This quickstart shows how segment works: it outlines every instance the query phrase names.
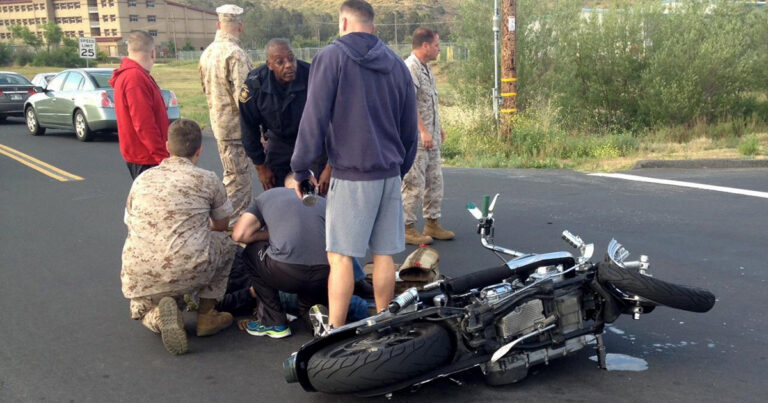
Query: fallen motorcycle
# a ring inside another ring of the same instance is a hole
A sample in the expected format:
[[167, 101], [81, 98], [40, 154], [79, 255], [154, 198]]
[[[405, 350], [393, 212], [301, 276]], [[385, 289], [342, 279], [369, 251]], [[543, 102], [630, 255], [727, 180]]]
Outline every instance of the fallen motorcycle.
[[428, 284], [420, 291], [412, 288], [393, 299], [388, 308], [377, 315], [333, 330], [326, 336], [307, 343], [284, 362], [285, 378], [290, 383], [298, 382], [305, 390], [329, 393], [352, 393], [364, 396], [382, 395], [418, 385], [475, 367], [480, 367], [488, 384], [500, 385], [518, 382], [527, 376], [529, 367], [576, 352], [596, 340], [598, 366], [606, 369], [606, 350], [602, 335], [606, 324], [612, 323], [623, 313], [638, 319], [659, 305], [694, 312], [708, 312], [715, 304], [715, 296], [706, 290], [668, 283], [650, 276], [648, 257], [642, 256], [636, 261], [628, 261], [629, 252], [615, 240], [611, 240], [604, 260], [596, 263], [590, 261], [595, 247], [567, 231], [563, 231], [563, 239], [580, 253], [575, 257], [569, 252], [526, 254], [493, 244], [494, 225], [493, 210], [499, 195], [492, 200], [485, 196], [482, 210], [471, 203], [466, 207], [478, 221], [477, 229], [483, 246], [497, 254], [513, 257], [503, 265]]

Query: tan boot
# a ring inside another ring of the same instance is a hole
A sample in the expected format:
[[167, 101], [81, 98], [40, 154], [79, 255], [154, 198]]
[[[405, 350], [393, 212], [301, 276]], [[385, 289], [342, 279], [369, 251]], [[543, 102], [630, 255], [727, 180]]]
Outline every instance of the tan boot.
[[164, 346], [168, 352], [174, 355], [178, 355], [185, 354], [188, 350], [188, 343], [182, 315], [178, 308], [176, 301], [171, 297], [163, 297], [160, 301], [158, 307], [159, 312], [157, 322]]
[[413, 224], [405, 225], [405, 236], [406, 244], [416, 245], [427, 244], [431, 244], [433, 241], [432, 237], [419, 233], [415, 228]]
[[434, 239], [443, 240], [452, 240], [455, 236], [454, 232], [446, 230], [440, 226], [437, 219], [427, 219], [425, 227], [424, 234], [430, 236]]
[[215, 310], [216, 300], [214, 299], [200, 298], [197, 319], [196, 333], [198, 337], [201, 337], [213, 335], [230, 326], [233, 321], [233, 317], [230, 313], [224, 312], [219, 312]]

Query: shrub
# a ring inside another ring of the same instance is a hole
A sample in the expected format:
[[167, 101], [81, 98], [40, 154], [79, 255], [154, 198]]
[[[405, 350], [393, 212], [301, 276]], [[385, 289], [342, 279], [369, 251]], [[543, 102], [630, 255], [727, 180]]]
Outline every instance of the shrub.
[[13, 53], [12, 49], [8, 44], [4, 43], [0, 43], [0, 66], [7, 66], [13, 64]]
[[760, 147], [757, 135], [752, 134], [744, 137], [740, 143], [738, 147], [740, 153], [745, 156], [754, 156], [758, 154], [760, 150]]
[[20, 50], [16, 52], [15, 59], [15, 64], [19, 66], [26, 66], [27, 64], [31, 64], [31, 63], [34, 58], [34, 54], [28, 51], [24, 50]]

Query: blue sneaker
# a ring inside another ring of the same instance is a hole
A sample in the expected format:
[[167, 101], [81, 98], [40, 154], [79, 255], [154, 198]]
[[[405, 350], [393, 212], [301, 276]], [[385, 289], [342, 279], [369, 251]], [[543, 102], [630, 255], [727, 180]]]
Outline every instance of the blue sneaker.
[[254, 320], [252, 320], [247, 322], [245, 329], [249, 334], [256, 336], [263, 336], [265, 335], [271, 338], [282, 338], [290, 336], [292, 334], [290, 329], [287, 325], [273, 326], [265, 326]]

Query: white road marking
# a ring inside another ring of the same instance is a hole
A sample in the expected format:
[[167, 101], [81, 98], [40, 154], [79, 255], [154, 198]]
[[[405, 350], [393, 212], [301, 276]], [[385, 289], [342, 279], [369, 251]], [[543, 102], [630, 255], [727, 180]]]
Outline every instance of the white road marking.
[[660, 179], [646, 177], [634, 175], [624, 174], [598, 173], [588, 174], [594, 176], [604, 177], [634, 181], [684, 187], [696, 189], [716, 191], [768, 199], [768, 192], [763, 192], [743, 189], [694, 183], [674, 180]]

